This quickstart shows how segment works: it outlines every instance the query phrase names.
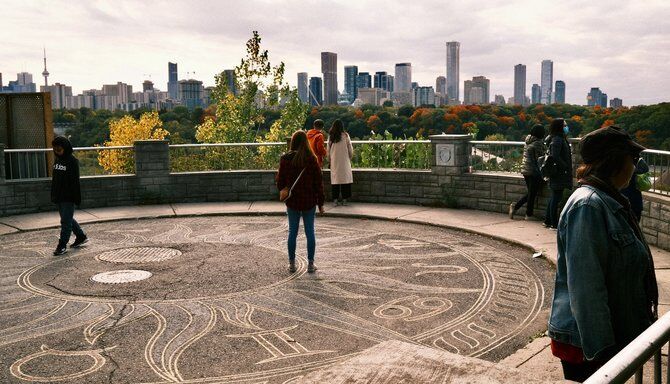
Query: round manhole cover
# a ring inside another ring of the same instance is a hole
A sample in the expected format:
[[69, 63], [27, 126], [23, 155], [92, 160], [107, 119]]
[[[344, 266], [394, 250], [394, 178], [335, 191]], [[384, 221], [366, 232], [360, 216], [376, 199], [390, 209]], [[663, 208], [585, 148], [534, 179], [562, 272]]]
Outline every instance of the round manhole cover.
[[116, 263], [135, 263], [158, 262], [168, 260], [180, 256], [181, 252], [178, 250], [170, 248], [156, 247], [132, 247], [112, 250], [105, 252], [97, 256], [98, 260]]
[[119, 270], [115, 271], [110, 271], [97, 274], [91, 277], [92, 281], [105, 284], [114, 284], [127, 283], [139, 281], [147, 279], [152, 276], [152, 273], [147, 271], [141, 270]]

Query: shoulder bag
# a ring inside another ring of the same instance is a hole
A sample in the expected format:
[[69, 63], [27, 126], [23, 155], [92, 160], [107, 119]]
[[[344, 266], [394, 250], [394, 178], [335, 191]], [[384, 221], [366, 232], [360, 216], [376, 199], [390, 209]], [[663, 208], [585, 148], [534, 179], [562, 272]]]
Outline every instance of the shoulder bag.
[[279, 199], [282, 203], [283, 202], [287, 200], [291, 197], [292, 191], [301, 177], [305, 169], [304, 167], [290, 188], [287, 186], [280, 190], [279, 195]]

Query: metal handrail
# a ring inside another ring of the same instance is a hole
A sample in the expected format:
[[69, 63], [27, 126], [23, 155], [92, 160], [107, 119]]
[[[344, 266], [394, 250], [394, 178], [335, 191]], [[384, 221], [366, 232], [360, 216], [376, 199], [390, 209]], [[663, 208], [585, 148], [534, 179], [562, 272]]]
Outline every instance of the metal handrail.
[[[654, 355], [654, 383], [661, 384], [661, 350], [666, 343], [670, 340], [670, 313], [667, 313], [654, 323], [597, 371], [583, 383], [588, 384], [613, 383], [623, 383], [635, 374], [637, 382], [642, 383], [642, 369], [644, 364]], [[670, 383], [670, 370], [668, 370], [666, 376], [666, 383]]]
[[190, 144], [172, 144], [168, 146], [171, 148], [194, 148], [217, 147], [248, 147], [271, 146], [284, 146], [288, 144], [284, 142], [249, 142], [247, 143], [212, 143]]
[[525, 143], [520, 141], [470, 141], [471, 144], [480, 145], [488, 144], [493, 145], [516, 145], [521, 146], [525, 145]]
[[[73, 151], [98, 150], [110, 150], [129, 149], [133, 149], [133, 146], [111, 146], [107, 147], [99, 146], [94, 146], [92, 147], [74, 147]], [[7, 153], [45, 153], [50, 152], [54, 149], [50, 148], [31, 148], [27, 149], [5, 149], [4, 152]]]

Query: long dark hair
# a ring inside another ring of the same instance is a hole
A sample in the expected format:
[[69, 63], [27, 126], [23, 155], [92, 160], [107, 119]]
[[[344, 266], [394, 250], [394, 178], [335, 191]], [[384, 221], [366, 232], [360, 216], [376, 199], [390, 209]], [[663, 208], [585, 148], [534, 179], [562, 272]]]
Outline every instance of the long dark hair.
[[336, 119], [332, 124], [332, 125], [329, 131], [329, 144], [332, 144], [337, 143], [341, 140], [344, 129], [342, 121], [340, 119]]
[[559, 136], [564, 137], [565, 135], [563, 130], [565, 123], [564, 119], [560, 118], [557, 118], [552, 121], [550, 125], [550, 130], [549, 134], [553, 136]]
[[316, 161], [316, 157], [312, 150], [307, 137], [306, 133], [302, 130], [297, 130], [292, 136], [290, 146], [291, 151], [295, 152], [292, 161], [292, 165], [296, 167], [305, 167], [311, 160]]

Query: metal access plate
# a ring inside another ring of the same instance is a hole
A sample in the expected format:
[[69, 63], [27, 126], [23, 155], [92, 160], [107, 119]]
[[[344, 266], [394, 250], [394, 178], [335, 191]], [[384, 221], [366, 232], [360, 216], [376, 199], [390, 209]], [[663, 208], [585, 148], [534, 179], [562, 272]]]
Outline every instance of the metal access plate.
[[118, 270], [116, 271], [110, 271], [97, 274], [91, 277], [91, 280], [94, 282], [106, 284], [117, 284], [134, 282], [143, 280], [147, 279], [152, 276], [152, 273], [147, 271], [141, 270]]
[[158, 262], [168, 260], [180, 256], [182, 253], [178, 250], [170, 248], [156, 247], [132, 247], [130, 248], [125, 248], [112, 250], [102, 253], [97, 256], [98, 260], [116, 263], [137, 263]]

